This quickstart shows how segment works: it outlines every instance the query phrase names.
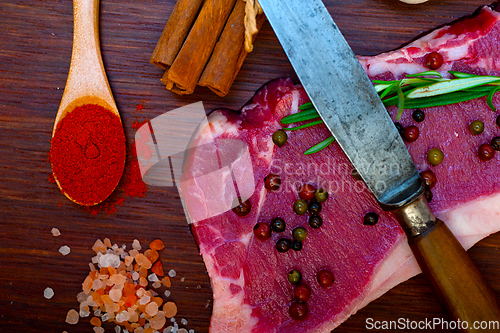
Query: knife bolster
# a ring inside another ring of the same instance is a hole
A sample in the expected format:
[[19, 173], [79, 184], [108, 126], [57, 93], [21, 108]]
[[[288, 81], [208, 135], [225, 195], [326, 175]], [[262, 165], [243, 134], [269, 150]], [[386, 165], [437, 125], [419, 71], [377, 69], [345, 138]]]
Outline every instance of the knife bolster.
[[394, 211], [394, 213], [401, 226], [409, 239], [420, 235], [429, 229], [437, 223], [437, 219], [432, 212], [424, 195], [420, 195], [416, 200], [405, 206]]

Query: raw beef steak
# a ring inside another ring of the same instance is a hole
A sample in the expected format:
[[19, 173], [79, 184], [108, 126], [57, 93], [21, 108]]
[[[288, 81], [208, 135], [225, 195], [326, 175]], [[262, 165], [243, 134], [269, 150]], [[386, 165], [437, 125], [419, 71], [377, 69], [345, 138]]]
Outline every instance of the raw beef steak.
[[[188, 212], [195, 216], [192, 228], [211, 279], [214, 299], [210, 332], [329, 332], [366, 304], [397, 284], [420, 272], [407, 244], [404, 233], [390, 213], [382, 211], [362, 181], [356, 180], [351, 175], [352, 166], [336, 143], [318, 153], [308, 156], [302, 155], [306, 149], [328, 137], [329, 133], [323, 125], [288, 133], [288, 142], [281, 147], [274, 145], [271, 136], [280, 126], [280, 118], [298, 111], [298, 107], [309, 100], [301, 86], [286, 78], [275, 80], [265, 85], [240, 111], [216, 110], [208, 117], [208, 123], [192, 141], [196, 149], [185, 162], [186, 171], [180, 191], [188, 204]], [[405, 110], [400, 121], [403, 126], [416, 125], [421, 133], [417, 141], [406, 144], [419, 171], [430, 169], [437, 175], [431, 205], [435, 213], [446, 222], [466, 248], [500, 228], [500, 153], [488, 162], [480, 161], [477, 153], [478, 147], [499, 135], [500, 129], [495, 123], [497, 114], [490, 109], [485, 98], [448, 106], [425, 109], [426, 119], [420, 123], [413, 122], [410, 110]], [[500, 28], [500, 13], [485, 6], [475, 16], [436, 30], [398, 50], [373, 57], [359, 57], [360, 61], [372, 80], [402, 78], [405, 74], [425, 71], [424, 60], [428, 53], [437, 51], [445, 58], [440, 70], [446, 76], [449, 69], [479, 74], [500, 75], [500, 47], [497, 40]], [[306, 183], [326, 189], [330, 196], [322, 205], [323, 225], [316, 230], [308, 225], [309, 213], [297, 215], [292, 208], [299, 186]], [[304, 321], [290, 318], [289, 309], [293, 299], [293, 287], [286, 277], [291, 269], [301, 270], [302, 281], [311, 288], [311, 298], [306, 302], [309, 312]], [[238, 182], [240, 196], [250, 188], [251, 213], [242, 217], [230, 210], [215, 216], [208, 212], [222, 201], [231, 192], [234, 177]], [[233, 164], [216, 187], [209, 190], [201, 180], [209, 171], [211, 162], [222, 167], [228, 155], [249, 157], [251, 168], [244, 169], [249, 163]], [[282, 237], [292, 239], [292, 230], [298, 226], [304, 226], [308, 232], [302, 250], [283, 253], [276, 251], [276, 241]], [[263, 241], [254, 236], [253, 227], [260, 222], [268, 223], [275, 217], [284, 218], [287, 228]], [[325, 289], [318, 284], [316, 274], [320, 269], [328, 269], [335, 275], [333, 286]], [[430, 166], [426, 159], [427, 150], [437, 147], [444, 152], [444, 161], [437, 166]], [[264, 179], [270, 172], [279, 174], [282, 183], [277, 191], [269, 191], [264, 186]], [[481, 119], [486, 126], [482, 134], [474, 136], [468, 131], [469, 122]], [[363, 216], [370, 211], [380, 215], [377, 225], [363, 225]], [[390, 112], [394, 119], [397, 110], [390, 108]], [[245, 144], [231, 146], [231, 140]], [[496, 96], [493, 101], [496, 106], [500, 105]]]

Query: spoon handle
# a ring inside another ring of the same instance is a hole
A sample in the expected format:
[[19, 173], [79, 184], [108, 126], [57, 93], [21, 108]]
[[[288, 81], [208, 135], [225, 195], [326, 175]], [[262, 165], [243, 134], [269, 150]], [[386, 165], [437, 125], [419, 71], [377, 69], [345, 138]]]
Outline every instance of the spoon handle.
[[89, 103], [93, 103], [102, 105], [118, 115], [118, 111], [107, 78], [101, 55], [99, 36], [99, 0], [73, 0], [73, 11], [74, 24], [72, 54], [68, 78], [57, 116], [55, 122], [54, 131], [59, 120], [63, 118], [67, 112], [80, 105]]

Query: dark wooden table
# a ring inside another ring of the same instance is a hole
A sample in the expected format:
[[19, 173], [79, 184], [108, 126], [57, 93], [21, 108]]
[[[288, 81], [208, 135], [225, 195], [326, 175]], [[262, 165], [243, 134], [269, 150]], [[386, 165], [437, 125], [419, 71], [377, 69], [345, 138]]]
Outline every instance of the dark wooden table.
[[[135, 238], [146, 244], [159, 236], [168, 247], [161, 254], [165, 268], [178, 271], [173, 281], [171, 297], [179, 306], [178, 318], [188, 319], [187, 328], [207, 333], [212, 308], [210, 282], [203, 263], [185, 220], [176, 188], [150, 188], [144, 198], [128, 198], [113, 214], [100, 213], [94, 216], [65, 198], [54, 183], [48, 181], [51, 171], [48, 154], [53, 123], [67, 78], [72, 46], [72, 1], [3, 0], [0, 4], [0, 167], [0, 331], [5, 332], [93, 332], [88, 318], [82, 319], [78, 325], [70, 326], [64, 322], [67, 311], [78, 306], [76, 296], [88, 271], [88, 263], [92, 255], [91, 247], [97, 238], [109, 237], [113, 243], [130, 245]], [[132, 142], [135, 132], [133, 122], [151, 119], [165, 112], [193, 102], [203, 101], [207, 111], [219, 107], [238, 108], [252, 96], [254, 91], [270, 79], [295, 74], [269, 25], [265, 24], [229, 95], [221, 99], [208, 90], [198, 88], [192, 96], [179, 97], [166, 90], [160, 81], [162, 71], [149, 64], [149, 58], [176, 0], [155, 0], [116, 1], [103, 0], [101, 4], [100, 31], [103, 58], [112, 90], [122, 117], [128, 144]], [[356, 54], [371, 55], [396, 48], [429, 29], [471, 13], [479, 6], [488, 3], [483, 0], [433, 0], [421, 5], [407, 5], [395, 0], [330, 0], [325, 3]], [[397, 320], [401, 318], [417, 321], [444, 317], [425, 280], [418, 276], [396, 287], [363, 309], [338, 328], [335, 332], [364, 332], [367, 318], [378, 320]], [[495, 234], [478, 243], [469, 253], [500, 297], [500, 234]], [[55, 290], [55, 296], [47, 301], [42, 293], [47, 286]], [[63, 244], [71, 247], [71, 253], [63, 257], [58, 251]], [[57, 238], [51, 235], [51, 227], [58, 227], [63, 234]], [[139, 103], [145, 104], [144, 110], [136, 110]]]

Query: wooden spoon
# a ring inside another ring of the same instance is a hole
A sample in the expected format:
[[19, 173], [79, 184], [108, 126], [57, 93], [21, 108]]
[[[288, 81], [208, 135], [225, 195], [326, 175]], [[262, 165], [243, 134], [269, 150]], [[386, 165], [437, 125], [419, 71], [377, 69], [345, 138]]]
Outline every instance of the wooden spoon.
[[[61, 121], [66, 115], [77, 107], [87, 104], [95, 104], [103, 107], [117, 116], [121, 123], [120, 117], [105, 71], [101, 55], [99, 36], [99, 0], [73, 0], [74, 13], [73, 11], [74, 23], [72, 54], [71, 62], [67, 81], [59, 108], [56, 117], [52, 134], [52, 138], [56, 133], [57, 127]], [[105, 200], [110, 193], [105, 197], [90, 204], [76, 201], [61, 186], [56, 174], [53, 175], [61, 191], [71, 200], [77, 203], [87, 205], [95, 205]], [[117, 181], [113, 188], [114, 189], [118, 183]], [[124, 171], [122, 167], [120, 174]]]

